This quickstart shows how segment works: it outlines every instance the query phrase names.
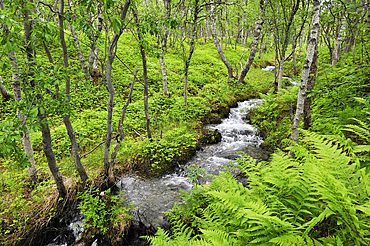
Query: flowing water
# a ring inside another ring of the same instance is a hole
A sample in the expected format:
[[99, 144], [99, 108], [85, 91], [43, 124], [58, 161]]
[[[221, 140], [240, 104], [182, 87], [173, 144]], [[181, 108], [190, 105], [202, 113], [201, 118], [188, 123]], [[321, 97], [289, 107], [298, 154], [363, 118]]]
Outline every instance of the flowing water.
[[[176, 202], [181, 203], [179, 199], [179, 194], [180, 190], [188, 191], [192, 188], [192, 184], [188, 179], [186, 174], [191, 166], [194, 165], [199, 168], [204, 168], [205, 171], [198, 181], [201, 185], [210, 182], [210, 178], [203, 178], [207, 174], [213, 174], [217, 175], [222, 168], [241, 155], [239, 152], [244, 152], [250, 155], [255, 159], [260, 160], [264, 160], [268, 159], [268, 155], [258, 147], [264, 140], [258, 135], [258, 130], [248, 123], [246, 116], [251, 108], [263, 102], [259, 99], [254, 99], [238, 103], [238, 108], [232, 108], [229, 117], [222, 120], [221, 124], [210, 125], [206, 126], [206, 129], [219, 131], [222, 136], [221, 142], [216, 144], [204, 146], [187, 164], [174, 172], [158, 178], [144, 178], [133, 175], [123, 176], [117, 184], [118, 188], [122, 191], [121, 195], [125, 197], [127, 201], [135, 204], [133, 211], [133, 220], [134, 232], [130, 231], [136, 239], [132, 239], [127, 245], [145, 245], [145, 241], [136, 238], [141, 234], [145, 234], [148, 230], [154, 232], [157, 227], [168, 228], [166, 218], [163, 212], [171, 209]], [[81, 233], [76, 225], [81, 223], [81, 219], [78, 219], [69, 225], [74, 231], [74, 236], [79, 237]], [[143, 227], [147, 228], [141, 233], [138, 231]], [[65, 245], [53, 243], [48, 246], [61, 245]]]

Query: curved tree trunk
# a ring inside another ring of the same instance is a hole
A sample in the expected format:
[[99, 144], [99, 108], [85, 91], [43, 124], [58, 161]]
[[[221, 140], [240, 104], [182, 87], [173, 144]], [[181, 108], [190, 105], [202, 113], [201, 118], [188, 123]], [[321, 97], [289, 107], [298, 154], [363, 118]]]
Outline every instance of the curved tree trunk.
[[[119, 33], [114, 33], [114, 34], [109, 44], [108, 49], [108, 55], [106, 69], [106, 76], [107, 86], [109, 94], [108, 104], [107, 127], [107, 135], [105, 143], [104, 156], [104, 168], [105, 174], [108, 178], [108, 183], [113, 185], [114, 181], [114, 177], [113, 173], [112, 166], [109, 159], [109, 155], [113, 129], [112, 128], [112, 123], [114, 98], [115, 92], [113, 87], [111, 74], [112, 72], [112, 66], [116, 53], [116, 48], [118, 41], [120, 37], [123, 32], [123, 25], [122, 25]], [[122, 23], [124, 22], [131, 0], [126, 0], [125, 4], [121, 10], [120, 19]]]
[[290, 30], [294, 19], [294, 17], [298, 10], [300, 2], [300, 0], [296, 0], [298, 1], [293, 5], [291, 10], [289, 19], [286, 28], [285, 26], [285, 30], [284, 37], [282, 47], [280, 54], [280, 59], [278, 73], [277, 77], [278, 81], [278, 91], [280, 91], [282, 87], [282, 79], [283, 75], [282, 75], [284, 63], [285, 61], [285, 53], [288, 45], [289, 35]]
[[215, 5], [213, 0], [211, 1], [210, 12], [210, 17], [211, 31], [215, 47], [216, 47], [221, 59], [227, 68], [228, 72], [228, 79], [233, 78], [233, 69], [231, 64], [227, 59], [224, 54], [223, 49], [222, 51], [222, 46], [220, 46], [217, 35], [216, 28], [216, 23], [214, 13], [214, 7]]
[[313, 62], [318, 62], [314, 60], [315, 49], [317, 45], [319, 33], [320, 23], [320, 0], [313, 0], [313, 10], [311, 30], [310, 40], [308, 44], [306, 58], [303, 67], [300, 87], [298, 97], [296, 111], [291, 127], [292, 131], [291, 140], [296, 143], [298, 143], [299, 136], [299, 132], [298, 128], [302, 117], [306, 97], [307, 87], [308, 82]]
[[[37, 100], [39, 105], [38, 110], [38, 118], [41, 126], [42, 138], [43, 149], [48, 163], [49, 168], [53, 176], [56, 183], [59, 194], [62, 198], [66, 197], [67, 193], [66, 189], [64, 185], [63, 178], [56, 164], [55, 155], [52, 149], [50, 129], [47, 122], [46, 111], [43, 105], [43, 98], [42, 94], [37, 94]], [[25, 10], [23, 13], [24, 20], [25, 42], [25, 48], [27, 56], [28, 63], [29, 69], [29, 74], [28, 74], [31, 79], [30, 83], [32, 87], [37, 87], [33, 79], [34, 77], [34, 68], [35, 64], [34, 59], [34, 55], [35, 53], [31, 45], [32, 23], [30, 20], [28, 10]]]
[[262, 0], [260, 2], [260, 15], [255, 28], [254, 35], [252, 43], [251, 48], [247, 61], [241, 71], [238, 80], [240, 83], [244, 83], [244, 81], [245, 77], [249, 70], [253, 62], [258, 49], [259, 39], [261, 32], [265, 16], [264, 11], [265, 11], [264, 6], [264, 1]]
[[[63, 119], [65, 126], [71, 142], [72, 154], [76, 168], [78, 171], [81, 179], [84, 183], [88, 178], [88, 176], [81, 162], [80, 157], [78, 150], [78, 146], [77, 141], [73, 127], [68, 114], [66, 114]], [[68, 60], [68, 55], [67, 48], [64, 35], [63, 17], [64, 7], [64, 0], [60, 0], [58, 19], [59, 17], [59, 36], [63, 52], [63, 56], [64, 68], [68, 68], [69, 65]], [[68, 106], [70, 99], [70, 79], [67, 75], [66, 80], [65, 92], [66, 98], [66, 105]]]

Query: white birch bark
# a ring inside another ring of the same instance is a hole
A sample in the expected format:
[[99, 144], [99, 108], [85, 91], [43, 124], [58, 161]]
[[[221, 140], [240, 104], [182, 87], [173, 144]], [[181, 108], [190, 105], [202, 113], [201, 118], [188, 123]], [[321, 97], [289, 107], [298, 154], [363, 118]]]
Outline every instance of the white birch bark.
[[[37, 169], [36, 168], [33, 150], [32, 143], [28, 130], [28, 127], [25, 121], [26, 120], [24, 114], [17, 107], [17, 116], [24, 126], [23, 131], [22, 141], [24, 149], [25, 154], [29, 155], [29, 161], [31, 165], [27, 167], [30, 179], [34, 182], [38, 183]], [[22, 94], [19, 73], [20, 75], [20, 71], [15, 51], [9, 51], [8, 55], [12, 69], [13, 90], [15, 101], [20, 102], [22, 99]], [[9, 28], [5, 23], [3, 26], [5, 33], [9, 33]], [[4, 8], [4, 1], [0, 1], [0, 9], [3, 10]]]
[[216, 30], [216, 23], [214, 13], [214, 2], [213, 0], [211, 1], [210, 12], [210, 16], [211, 32], [213, 39], [215, 47], [216, 47], [221, 59], [227, 68], [228, 72], [228, 79], [233, 78], [233, 69], [231, 64], [227, 59], [222, 49], [222, 47], [219, 43]]
[[[108, 55], [106, 67], [106, 77], [107, 85], [109, 93], [108, 105], [107, 126], [107, 135], [105, 143], [104, 154], [104, 168], [105, 174], [108, 178], [108, 183], [113, 185], [114, 181], [114, 177], [111, 163], [109, 159], [109, 155], [113, 129], [112, 128], [112, 121], [113, 113], [114, 99], [115, 91], [112, 82], [112, 66], [116, 53], [116, 48], [118, 41], [120, 37], [123, 32], [123, 26], [121, 26], [120, 32], [114, 34], [109, 44], [108, 51]], [[130, 0], [126, 0], [125, 4], [121, 11], [120, 18], [122, 22], [124, 21], [131, 1]]]
[[8, 92], [6, 88], [3, 84], [3, 81], [1, 75], [0, 77], [0, 91], [2, 95], [4, 100], [6, 101], [10, 99], [9, 93]]
[[254, 33], [254, 35], [252, 43], [251, 48], [247, 61], [241, 71], [239, 75], [238, 81], [241, 83], [245, 83], [244, 82], [245, 77], [249, 70], [253, 62], [258, 49], [259, 39], [261, 32], [265, 16], [264, 11], [264, 5], [263, 1], [260, 1], [260, 15], [257, 21]]
[[[27, 167], [30, 179], [35, 182], [38, 182], [37, 170], [36, 167], [31, 138], [29, 134], [28, 127], [24, 114], [17, 107], [17, 115], [19, 119], [24, 125], [22, 140], [25, 153], [30, 157], [29, 161], [31, 165]], [[10, 51], [8, 55], [13, 72], [12, 78], [13, 84], [13, 90], [15, 101], [20, 102], [22, 99], [22, 93], [19, 74], [20, 74], [19, 67], [17, 59], [15, 52]]]
[[311, 32], [309, 41], [307, 49], [307, 53], [305, 61], [303, 67], [300, 86], [299, 91], [297, 102], [296, 112], [291, 126], [292, 131], [291, 140], [296, 143], [298, 143], [299, 135], [299, 125], [303, 114], [304, 106], [305, 98], [306, 100], [307, 84], [309, 79], [311, 66], [314, 59], [315, 50], [318, 40], [320, 24], [320, 0], [313, 0], [313, 12], [312, 19]]
[[[167, 41], [169, 33], [168, 31], [168, 27], [166, 25], [164, 28], [164, 32], [161, 44], [161, 47], [162, 51], [160, 55], [160, 62], [162, 75], [163, 81], [163, 91], [165, 96], [169, 96], [168, 87], [168, 82], [167, 78], [166, 67], [164, 59], [164, 55], [167, 50]], [[166, 17], [167, 18], [169, 18], [170, 14], [170, 0], [164, 0], [164, 6]]]
[[334, 47], [332, 59], [332, 67], [334, 67], [338, 64], [337, 63], [339, 60], [341, 52], [341, 46], [345, 29], [345, 18], [346, 17], [342, 16], [341, 24], [336, 41], [336, 43]]

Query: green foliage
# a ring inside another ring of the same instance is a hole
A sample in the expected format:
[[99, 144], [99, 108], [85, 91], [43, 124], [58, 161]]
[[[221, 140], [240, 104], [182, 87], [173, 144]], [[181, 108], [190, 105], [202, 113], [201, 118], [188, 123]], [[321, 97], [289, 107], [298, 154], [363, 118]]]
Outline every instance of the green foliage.
[[23, 133], [20, 128], [19, 122], [17, 120], [13, 121], [4, 121], [0, 123], [0, 142], [2, 143], [0, 146], [0, 158], [5, 159], [10, 158], [14, 160], [13, 165], [9, 166], [11, 168], [15, 168], [22, 169], [26, 167], [29, 162], [27, 157], [20, 147], [19, 144], [22, 138]]
[[263, 104], [259, 106], [251, 111], [252, 116], [251, 117], [252, 123], [256, 125], [263, 133], [265, 140], [264, 144], [271, 147], [278, 147], [282, 148], [287, 146], [286, 145], [283, 140], [290, 137], [291, 130], [290, 125], [289, 104], [296, 105], [299, 87], [294, 86], [290, 90], [282, 89], [277, 95], [273, 93], [273, 88], [265, 95], [261, 93], [261, 97], [264, 101]]
[[323, 64], [320, 72], [320, 76], [317, 77], [314, 90], [310, 94], [313, 99], [312, 117], [315, 118], [313, 126], [314, 130], [325, 132], [326, 134], [330, 132], [334, 134], [332, 125], [346, 125], [351, 123], [351, 118], [355, 118], [364, 121], [366, 118], [366, 114], [363, 110], [363, 105], [357, 100], [353, 100], [354, 97], [365, 97], [366, 87], [368, 83], [368, 77], [370, 73], [369, 68], [356, 65], [348, 65], [338, 66], [334, 69], [327, 65]]
[[[187, 207], [176, 208], [170, 216], [172, 224], [176, 229], [172, 236], [160, 230], [156, 237], [145, 237], [154, 245], [205, 245], [269, 245], [361, 245], [370, 240], [369, 224], [370, 212], [370, 187], [368, 176], [365, 169], [357, 166], [355, 157], [349, 155], [334, 141], [330, 141], [321, 136], [311, 132], [302, 131], [304, 145], [295, 145], [292, 149], [295, 155], [294, 160], [282, 152], [273, 153], [271, 163], [261, 162], [257, 164], [247, 156], [237, 160], [238, 166], [251, 182], [245, 187], [237, 181], [232, 173], [227, 170], [217, 177], [210, 185], [202, 186], [195, 190], [202, 189], [201, 194], [207, 201], [206, 205], [189, 211]], [[200, 232], [194, 237], [196, 231]], [[187, 199], [193, 199], [190, 195]], [[193, 221], [190, 225], [187, 221]]]
[[[85, 230], [92, 228], [97, 230], [104, 235], [108, 230], [112, 224], [125, 220], [129, 220], [130, 216], [126, 214], [133, 206], [127, 206], [127, 204], [119, 204], [119, 196], [110, 196], [110, 188], [104, 192], [99, 193], [99, 189], [94, 189], [96, 190], [86, 191], [82, 193], [79, 193], [79, 199], [83, 199], [77, 208], [81, 209], [81, 213], [85, 215], [84, 226]], [[125, 214], [124, 219], [119, 215]]]

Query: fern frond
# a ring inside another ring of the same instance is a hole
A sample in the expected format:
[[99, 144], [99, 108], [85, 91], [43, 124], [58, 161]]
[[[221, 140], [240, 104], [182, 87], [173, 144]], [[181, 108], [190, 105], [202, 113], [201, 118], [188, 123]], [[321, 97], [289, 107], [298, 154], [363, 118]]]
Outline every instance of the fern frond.
[[306, 245], [306, 244], [303, 238], [300, 236], [296, 234], [288, 233], [280, 235], [268, 241], [277, 245], [284, 246], [296, 246], [294, 245], [301, 246]]
[[224, 231], [212, 230], [201, 230], [201, 231], [203, 234], [203, 236], [206, 240], [208, 242], [212, 245], [215, 246], [237, 245], [237, 241], [233, 236], [229, 234]]

